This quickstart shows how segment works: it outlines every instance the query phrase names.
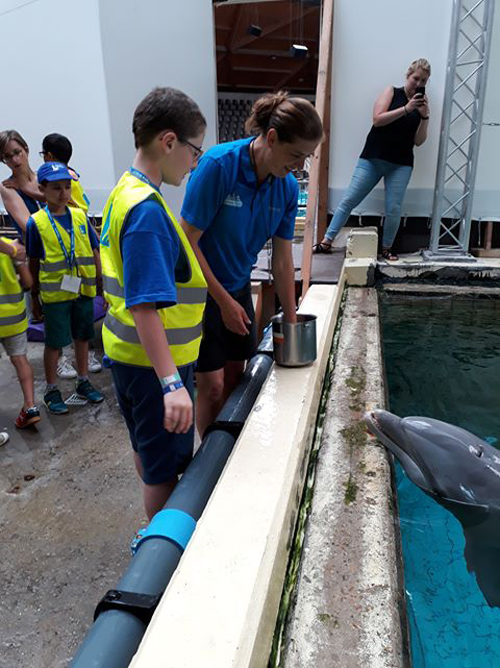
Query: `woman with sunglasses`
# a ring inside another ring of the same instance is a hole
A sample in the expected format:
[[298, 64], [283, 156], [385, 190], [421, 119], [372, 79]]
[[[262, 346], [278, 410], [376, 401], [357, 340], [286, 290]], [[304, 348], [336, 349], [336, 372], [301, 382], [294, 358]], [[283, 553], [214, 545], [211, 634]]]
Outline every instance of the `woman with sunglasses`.
[[45, 199], [39, 189], [35, 173], [31, 168], [29, 162], [29, 149], [27, 143], [21, 135], [15, 130], [8, 130], [0, 133], [0, 160], [10, 168], [12, 173], [0, 186], [0, 194], [8, 214], [7, 222], [18, 230], [20, 240], [24, 239], [27, 222], [31, 214], [36, 213]]
[[295, 322], [295, 276], [292, 252], [292, 244], [298, 200], [298, 184], [291, 171], [303, 168], [305, 158], [312, 154], [323, 137], [322, 123], [312, 104], [304, 99], [279, 92], [262, 97], [255, 102], [246, 125], [249, 138], [223, 144], [210, 149], [200, 161], [188, 184], [181, 214], [181, 222], [206, 277], [209, 290], [203, 326], [203, 335], [197, 367], [197, 424], [200, 436], [213, 420], [242, 375], [246, 361], [252, 357], [256, 348], [256, 326], [251, 296], [250, 275], [259, 253], [268, 240], [272, 239], [272, 268], [276, 290], [287, 322]]

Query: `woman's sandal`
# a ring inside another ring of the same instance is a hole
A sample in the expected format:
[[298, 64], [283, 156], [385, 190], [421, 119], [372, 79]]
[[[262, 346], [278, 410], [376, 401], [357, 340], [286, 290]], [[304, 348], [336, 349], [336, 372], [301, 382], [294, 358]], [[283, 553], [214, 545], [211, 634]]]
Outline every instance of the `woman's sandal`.
[[399, 259], [397, 255], [392, 253], [391, 249], [383, 249], [382, 253], [382, 257], [387, 260], [390, 261], [396, 261]]
[[313, 253], [316, 254], [327, 254], [332, 253], [332, 249], [331, 244], [328, 244], [323, 242], [319, 242], [313, 246]]

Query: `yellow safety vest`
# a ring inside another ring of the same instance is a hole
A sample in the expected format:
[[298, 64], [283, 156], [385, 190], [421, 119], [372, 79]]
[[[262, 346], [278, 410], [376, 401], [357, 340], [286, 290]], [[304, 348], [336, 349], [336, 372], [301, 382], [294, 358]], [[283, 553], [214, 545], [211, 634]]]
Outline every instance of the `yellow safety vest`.
[[[0, 253], [0, 338], [13, 336], [26, 331], [28, 324], [25, 307], [24, 293], [18, 278], [12, 259], [6, 253]], [[4, 242], [13, 243], [8, 238], [0, 237]]]
[[156, 199], [164, 208], [179, 238], [180, 252], [185, 254], [190, 270], [189, 280], [182, 282], [176, 280], [177, 303], [173, 306], [156, 310], [163, 324], [173, 358], [177, 368], [197, 361], [202, 332], [202, 323], [207, 291], [207, 285], [199, 264], [188, 240], [160, 193], [153, 187], [127, 171], [111, 193], [103, 213], [103, 227], [100, 240], [104, 295], [109, 304], [102, 331], [104, 350], [110, 359], [126, 364], [151, 367], [151, 362], [141, 343], [131, 314], [125, 305], [123, 263], [120, 246], [120, 236], [124, 222], [130, 210], [145, 199]]
[[[96, 269], [95, 260], [88, 233], [87, 215], [79, 209], [67, 207], [71, 216], [75, 239], [75, 264], [71, 269], [66, 259], [45, 209], [41, 209], [32, 216], [40, 235], [45, 253], [45, 259], [40, 261], [39, 283], [42, 301], [46, 303], [60, 302], [76, 299], [78, 294], [61, 289], [61, 285], [64, 275], [77, 275], [81, 277], [80, 294], [85, 296], [96, 297]], [[57, 222], [57, 218], [53, 217], [69, 256], [71, 242], [69, 233]]]
[[86, 213], [88, 212], [90, 202], [79, 180], [71, 180], [71, 199], [77, 207]]

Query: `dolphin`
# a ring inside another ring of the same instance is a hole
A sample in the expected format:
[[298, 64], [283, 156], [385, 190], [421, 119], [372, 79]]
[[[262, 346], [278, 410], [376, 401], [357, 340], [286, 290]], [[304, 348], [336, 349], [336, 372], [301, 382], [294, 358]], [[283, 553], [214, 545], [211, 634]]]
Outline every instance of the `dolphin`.
[[383, 410], [373, 410], [365, 414], [365, 420], [369, 430], [400, 462], [410, 480], [441, 505], [453, 514], [461, 523], [465, 538], [464, 554], [468, 570], [474, 573], [479, 587], [490, 607], [500, 607], [500, 452], [488, 443], [462, 428], [437, 420], [425, 417], [410, 417], [402, 418]]

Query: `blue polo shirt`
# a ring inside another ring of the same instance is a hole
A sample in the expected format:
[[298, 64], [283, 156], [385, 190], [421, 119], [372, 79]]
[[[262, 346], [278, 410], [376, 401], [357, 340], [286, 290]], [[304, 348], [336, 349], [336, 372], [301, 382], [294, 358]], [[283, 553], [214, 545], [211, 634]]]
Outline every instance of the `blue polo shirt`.
[[250, 158], [249, 145], [253, 137], [215, 146], [204, 155], [191, 175], [187, 186], [181, 214], [188, 223], [203, 231], [199, 245], [213, 273], [227, 291], [236, 292], [249, 282], [252, 268], [256, 263], [258, 254], [268, 239], [275, 236], [288, 240], [293, 239], [298, 197], [298, 184], [292, 173], [283, 178], [270, 177], [259, 186]]

